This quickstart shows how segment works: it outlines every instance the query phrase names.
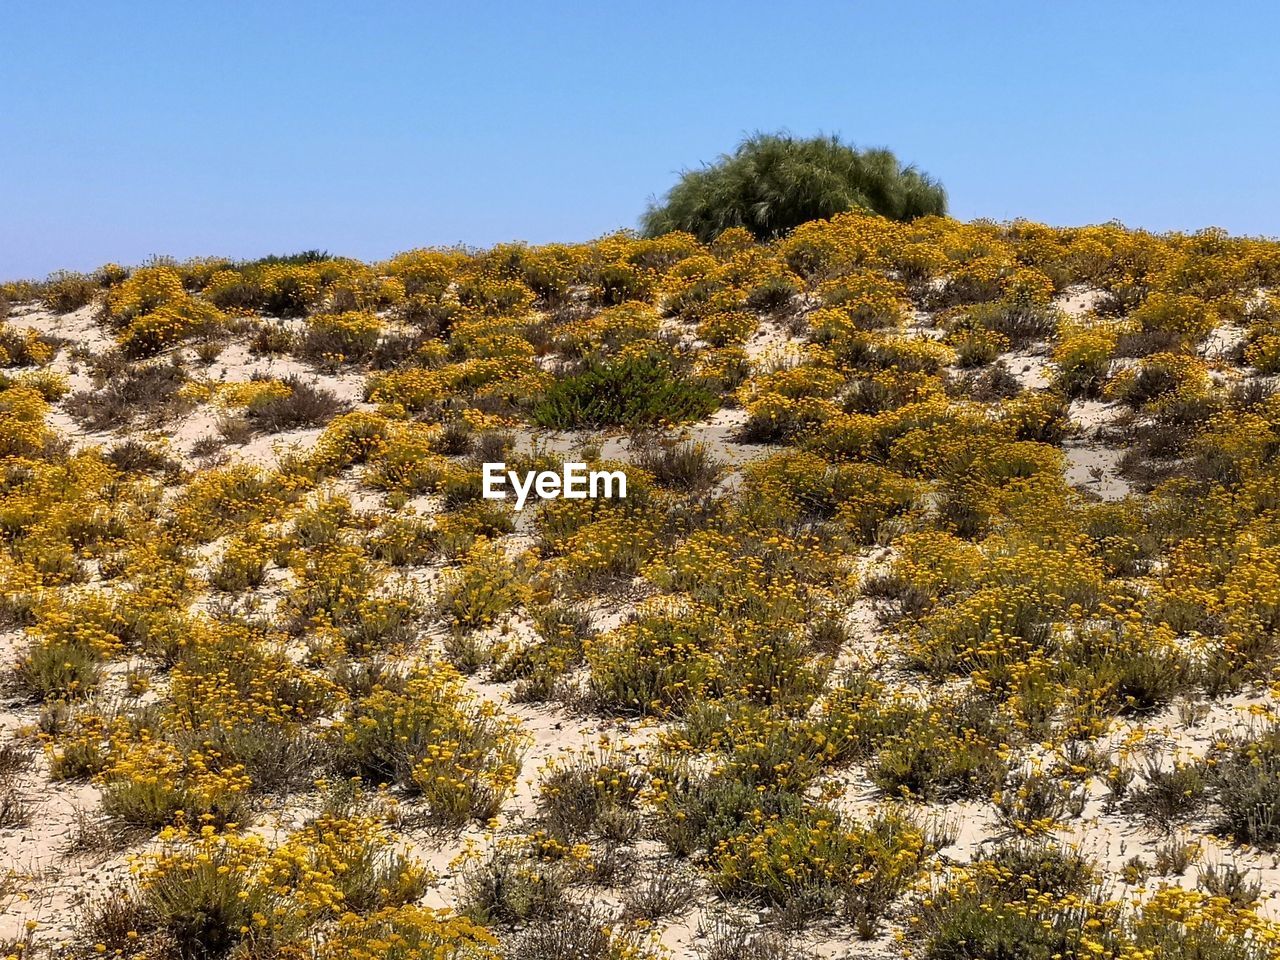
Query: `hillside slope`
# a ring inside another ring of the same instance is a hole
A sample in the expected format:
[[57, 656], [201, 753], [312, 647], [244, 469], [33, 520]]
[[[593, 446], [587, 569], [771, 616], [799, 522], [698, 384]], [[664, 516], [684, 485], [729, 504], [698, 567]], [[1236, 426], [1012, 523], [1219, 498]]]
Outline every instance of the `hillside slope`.
[[[14, 952], [165, 956], [445, 956], [590, 957], [993, 956], [1272, 958], [1280, 929], [1280, 732], [1273, 704], [1280, 610], [1280, 243], [1206, 232], [1188, 235], [840, 215], [764, 245], [733, 229], [706, 246], [686, 235], [606, 237], [589, 244], [412, 251], [378, 265], [318, 256], [245, 264], [213, 259], [4, 284], [0, 408], [3, 709], [0, 720], [0, 937]], [[626, 470], [627, 498], [514, 504], [482, 497], [481, 463], [559, 471], [567, 459]]]

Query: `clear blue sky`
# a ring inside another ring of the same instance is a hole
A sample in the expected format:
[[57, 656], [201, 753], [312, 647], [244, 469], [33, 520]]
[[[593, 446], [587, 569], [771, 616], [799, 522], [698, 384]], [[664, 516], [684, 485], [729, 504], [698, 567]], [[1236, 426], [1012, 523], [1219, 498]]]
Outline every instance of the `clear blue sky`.
[[1060, 225], [1119, 219], [1155, 230], [1220, 225], [1241, 233], [1280, 235], [1280, 5], [1272, 3], [1049, 2], [684, 2], [286, 3], [31, 2], [0, 0], [0, 279], [140, 261], [152, 254], [252, 256], [314, 247], [374, 259], [417, 245], [585, 239], [635, 222], [649, 196], [665, 191], [679, 169], [713, 159], [748, 131], [837, 132], [859, 145], [885, 145], [944, 181], [957, 217], [1028, 217]]

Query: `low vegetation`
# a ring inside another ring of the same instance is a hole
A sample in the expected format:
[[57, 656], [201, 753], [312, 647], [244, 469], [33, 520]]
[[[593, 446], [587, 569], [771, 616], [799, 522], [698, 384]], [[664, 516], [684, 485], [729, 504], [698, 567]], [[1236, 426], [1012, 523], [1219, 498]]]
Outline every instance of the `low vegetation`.
[[[315, 251], [245, 263], [205, 258], [4, 285], [0, 427], [0, 618], [7, 638], [0, 771], [0, 912], [24, 922], [3, 945], [25, 959], [64, 941], [69, 955], [198, 958], [658, 958], [663, 936], [677, 955], [736, 960], [896, 950], [919, 959], [1274, 960], [1271, 865], [1280, 844], [1280, 745], [1274, 699], [1280, 636], [1280, 406], [1271, 383], [1280, 335], [1280, 243], [1232, 236], [950, 221], [929, 179], [844, 145], [761, 138], [676, 190], [643, 237], [621, 232], [586, 244], [414, 250], [372, 265]], [[522, 476], [575, 462], [628, 474], [625, 499], [485, 499], [481, 464], [500, 460]], [[848, 175], [816, 211], [715, 185], [743, 165], [803, 178], [825, 157]], [[64, 871], [57, 886], [16, 860], [29, 838]], [[95, 891], [74, 910], [62, 889]]]

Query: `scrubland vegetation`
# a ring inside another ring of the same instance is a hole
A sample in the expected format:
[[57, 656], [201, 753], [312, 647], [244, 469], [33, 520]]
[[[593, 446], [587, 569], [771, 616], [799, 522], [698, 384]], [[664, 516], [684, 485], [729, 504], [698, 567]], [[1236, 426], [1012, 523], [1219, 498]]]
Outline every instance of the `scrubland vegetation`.
[[[213, 958], [753, 958], [828, 956], [1258, 960], [1280, 956], [1280, 720], [1274, 711], [1280, 596], [1280, 243], [1227, 236], [954, 221], [922, 208], [897, 220], [856, 212], [754, 235], [742, 226], [562, 245], [416, 250], [370, 265], [317, 252], [248, 263], [207, 258], [1, 284], [0, 512], [5, 710], [0, 728], [1, 955]], [[558, 471], [567, 455], [628, 472], [626, 500], [548, 501], [520, 513], [481, 497], [481, 462]]]

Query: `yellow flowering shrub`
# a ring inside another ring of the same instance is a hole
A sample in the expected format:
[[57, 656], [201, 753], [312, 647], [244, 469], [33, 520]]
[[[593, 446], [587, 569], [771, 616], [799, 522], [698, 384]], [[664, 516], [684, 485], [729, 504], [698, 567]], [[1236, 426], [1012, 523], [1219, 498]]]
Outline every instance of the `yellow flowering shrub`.
[[1095, 397], [1099, 395], [1106, 383], [1116, 342], [1116, 333], [1108, 327], [1088, 327], [1065, 332], [1054, 351], [1053, 361], [1057, 369], [1057, 380], [1066, 394], [1073, 397]]
[[21, 332], [4, 323], [0, 323], [0, 367], [41, 366], [49, 362], [54, 357], [54, 349], [38, 331], [30, 327]]
[[338, 471], [353, 465], [363, 464], [382, 455], [387, 448], [392, 429], [392, 422], [380, 414], [363, 411], [356, 411], [335, 418], [326, 428], [316, 444], [313, 458], [317, 465], [327, 471]]
[[173, 509], [173, 528], [182, 536], [203, 542], [211, 541], [235, 525], [256, 520], [265, 521], [273, 518], [305, 492], [306, 484], [304, 480], [275, 475], [247, 463], [240, 463], [202, 473], [183, 490]]
[[657, 311], [646, 303], [629, 301], [601, 311], [590, 317], [568, 323], [557, 331], [556, 344], [568, 356], [583, 356], [591, 352], [615, 352], [627, 343], [652, 338], [657, 334], [662, 319]]
[[748, 830], [722, 841], [714, 853], [716, 883], [728, 893], [777, 904], [800, 898], [805, 890], [834, 888], [845, 916], [852, 920], [865, 940], [874, 936], [885, 907], [907, 888], [928, 852], [926, 837], [916, 825], [888, 814], [866, 824], [849, 823], [835, 813], [818, 810], [799, 818], [770, 818], [751, 824]]
[[[501, 956], [497, 939], [485, 927], [465, 918], [410, 905], [385, 909], [365, 917], [352, 914], [344, 916], [336, 928], [329, 932], [314, 951], [299, 955], [330, 960], [431, 960], [444, 956], [461, 960], [498, 960]], [[280, 955], [288, 958], [291, 953], [287, 950]]]
[[223, 322], [223, 314], [214, 304], [204, 299], [191, 296], [184, 287], [181, 277], [175, 267], [155, 266], [137, 270], [107, 293], [107, 307], [112, 324], [118, 329], [121, 346], [129, 355], [137, 357], [150, 355], [196, 334], [211, 332]]
[[361, 311], [316, 314], [310, 317], [302, 341], [302, 350], [308, 355], [330, 363], [355, 362], [366, 360], [372, 355], [381, 334], [382, 325], [375, 313]]
[[1252, 337], [1246, 349], [1246, 358], [1250, 364], [1258, 369], [1261, 373], [1272, 374], [1280, 371], [1280, 335], [1271, 333], [1265, 333]]
[[219, 835], [210, 828], [166, 830], [159, 850], [142, 857], [134, 866], [135, 881], [128, 894], [151, 919], [153, 925], [129, 936], [166, 939], [185, 954], [203, 951], [269, 952], [282, 956], [310, 956], [308, 939], [315, 937], [325, 944], [339, 943], [366, 956], [386, 956], [374, 946], [384, 940], [392, 955], [407, 958], [443, 956], [492, 957], [493, 938], [481, 928], [443, 912], [426, 910], [410, 905], [422, 892], [428, 875], [421, 865], [395, 852], [384, 826], [369, 817], [344, 818], [322, 815], [274, 845], [254, 835]]
[[[869, 330], [898, 327], [905, 323], [909, 314], [909, 303], [905, 287], [878, 272], [866, 271], [853, 273], [822, 283], [817, 292], [823, 303], [823, 312], [834, 311], [840, 315], [848, 329]], [[811, 316], [815, 332], [823, 336], [831, 337], [833, 324], [838, 324], [834, 317], [826, 320], [826, 326], [820, 327]]]
[[528, 573], [523, 562], [513, 562], [506, 555], [501, 544], [479, 539], [469, 552], [464, 564], [451, 574], [443, 586], [438, 601], [439, 611], [453, 628], [463, 631], [491, 625], [529, 599]]
[[30, 386], [12, 385], [0, 391], [0, 458], [26, 458], [40, 456], [53, 436], [44, 423], [49, 407], [41, 392]]
[[378, 782], [397, 782], [419, 794], [435, 819], [456, 826], [471, 820], [485, 821], [496, 815], [513, 786], [520, 769], [524, 740], [517, 722], [503, 715], [492, 702], [481, 700], [465, 691], [461, 675], [445, 663], [420, 664], [405, 680], [401, 689], [377, 687], [366, 697], [351, 704], [348, 715], [333, 731], [342, 758], [351, 771]]
[[1209, 334], [1218, 323], [1217, 312], [1212, 304], [1191, 295], [1166, 293], [1162, 291], [1153, 291], [1131, 315], [1130, 319], [1143, 331], [1157, 331], [1184, 335], [1198, 341]]

